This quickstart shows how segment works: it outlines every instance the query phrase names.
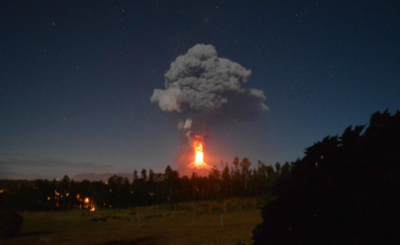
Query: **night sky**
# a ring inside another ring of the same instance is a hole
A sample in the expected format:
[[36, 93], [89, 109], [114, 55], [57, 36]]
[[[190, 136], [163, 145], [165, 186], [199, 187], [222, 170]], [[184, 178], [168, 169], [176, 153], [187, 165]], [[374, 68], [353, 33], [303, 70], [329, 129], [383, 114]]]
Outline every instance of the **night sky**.
[[167, 164], [176, 169], [176, 160], [179, 150], [186, 142], [182, 131], [177, 130], [177, 119], [149, 101], [154, 89], [164, 89], [164, 75], [174, 60], [196, 44], [211, 44], [216, 48], [219, 57], [227, 58], [253, 71], [250, 81], [242, 87], [262, 89], [268, 99], [264, 102], [270, 109], [256, 123], [233, 121], [217, 125], [210, 130], [205, 149], [206, 161], [219, 167], [220, 160], [231, 162], [234, 157], [249, 157], [254, 167], [259, 159], [268, 164], [291, 161], [303, 156], [303, 149], [327, 136], [341, 134], [348, 125], [366, 125], [372, 113], [388, 109], [393, 113], [400, 108], [400, 4], [396, 0], [388, 1], [187, 1], [158, 0], [154, 1], [0, 1], [0, 178], [28, 179], [61, 177], [65, 174], [72, 176], [81, 173], [128, 173], [145, 168], [163, 172]]

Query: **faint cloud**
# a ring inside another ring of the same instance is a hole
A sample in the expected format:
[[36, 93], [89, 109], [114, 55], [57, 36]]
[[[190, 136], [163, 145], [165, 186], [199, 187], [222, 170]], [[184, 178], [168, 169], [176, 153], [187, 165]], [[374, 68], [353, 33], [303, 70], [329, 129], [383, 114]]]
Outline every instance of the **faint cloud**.
[[51, 178], [66, 175], [64, 174], [71, 175], [86, 171], [97, 172], [106, 172], [115, 168], [110, 165], [99, 164], [88, 162], [75, 162], [54, 158], [41, 157], [30, 155], [16, 155], [4, 153], [0, 155], [0, 178], [19, 179], [32, 179], [40, 177]]

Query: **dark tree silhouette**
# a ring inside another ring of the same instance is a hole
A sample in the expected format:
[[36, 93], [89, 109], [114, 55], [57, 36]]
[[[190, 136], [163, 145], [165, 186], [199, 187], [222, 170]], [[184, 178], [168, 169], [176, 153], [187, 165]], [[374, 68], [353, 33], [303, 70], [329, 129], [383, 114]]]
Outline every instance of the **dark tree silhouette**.
[[257, 166], [251, 170], [251, 161], [247, 158], [240, 159], [236, 156], [231, 166], [227, 163], [222, 163], [223, 169], [212, 168], [207, 176], [200, 176], [194, 173], [190, 177], [182, 176], [168, 165], [163, 173], [156, 173], [152, 170], [142, 169], [139, 174], [135, 169], [133, 173], [133, 182], [129, 183], [129, 179], [114, 175], [105, 182], [84, 180], [77, 183], [66, 176], [60, 181], [53, 180], [19, 181], [0, 180], [0, 209], [8, 207], [16, 208], [17, 210], [44, 211], [70, 210], [75, 208], [86, 209], [91, 209], [113, 208], [117, 209], [140, 206], [204, 200], [218, 200], [235, 197], [251, 197], [267, 195], [269, 196], [260, 200], [264, 201], [269, 200], [272, 188], [279, 180], [273, 168], [259, 161]]
[[361, 126], [346, 129], [341, 137], [328, 137], [306, 149], [304, 158], [293, 163], [293, 169], [273, 191], [278, 196], [277, 200], [264, 207], [262, 211], [263, 222], [253, 232], [254, 245], [265, 244], [400, 244], [400, 194], [400, 114], [399, 110], [393, 117], [386, 111], [382, 113], [376, 113], [372, 115], [370, 124], [365, 133], [361, 134], [365, 127]]

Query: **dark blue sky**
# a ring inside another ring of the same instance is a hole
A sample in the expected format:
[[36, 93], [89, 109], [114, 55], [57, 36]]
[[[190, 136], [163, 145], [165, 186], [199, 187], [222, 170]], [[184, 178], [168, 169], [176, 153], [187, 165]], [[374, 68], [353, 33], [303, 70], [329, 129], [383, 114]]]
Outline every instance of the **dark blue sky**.
[[269, 164], [294, 160], [303, 155], [304, 148], [328, 135], [341, 134], [347, 126], [367, 124], [373, 111], [389, 109], [392, 113], [400, 108], [400, 3], [394, 1], [318, 1], [158, 1], [1, 1], [0, 9], [0, 178], [49, 178], [80, 173], [131, 172], [135, 169], [148, 168], [162, 172], [168, 164], [176, 168], [175, 158], [184, 141], [182, 131], [177, 130], [175, 118], [161, 110], [149, 100], [155, 88], [164, 88], [164, 75], [173, 60], [197, 43], [215, 45], [219, 56], [237, 62], [253, 72], [250, 81], [244, 87], [262, 89], [267, 97], [266, 103], [271, 110], [255, 123], [232, 122], [212, 128], [205, 150], [209, 162], [218, 164], [220, 159], [231, 162], [234, 156], [250, 158], [255, 166], [257, 159]]

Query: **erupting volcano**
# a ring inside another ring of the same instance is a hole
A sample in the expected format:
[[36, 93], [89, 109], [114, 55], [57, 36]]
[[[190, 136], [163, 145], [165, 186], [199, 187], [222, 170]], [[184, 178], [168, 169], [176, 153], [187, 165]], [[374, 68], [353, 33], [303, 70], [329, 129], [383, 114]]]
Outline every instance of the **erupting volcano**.
[[178, 129], [183, 130], [188, 138], [188, 144], [184, 146], [178, 159], [183, 159], [178, 164], [184, 165], [183, 168], [195, 169], [199, 172], [208, 172], [203, 170], [209, 170], [213, 168], [204, 161], [204, 135], [208, 134], [214, 125], [222, 123], [230, 123], [238, 121], [244, 121], [253, 122], [260, 118], [263, 112], [268, 111], [268, 107], [263, 103], [266, 99], [263, 90], [241, 87], [249, 81], [252, 71], [231, 60], [219, 57], [215, 47], [211, 45], [198, 44], [188, 50], [186, 54], [178, 56], [171, 64], [169, 69], [164, 76], [165, 89], [155, 89], [150, 99], [152, 103], [156, 103], [163, 111], [173, 114], [179, 119]]
[[204, 154], [203, 150], [204, 140], [202, 136], [198, 136], [198, 135], [193, 138], [192, 144], [195, 154], [195, 161], [190, 164], [189, 167], [195, 169], [209, 169], [211, 168], [208, 164], [204, 162], [203, 157], [204, 159]]

